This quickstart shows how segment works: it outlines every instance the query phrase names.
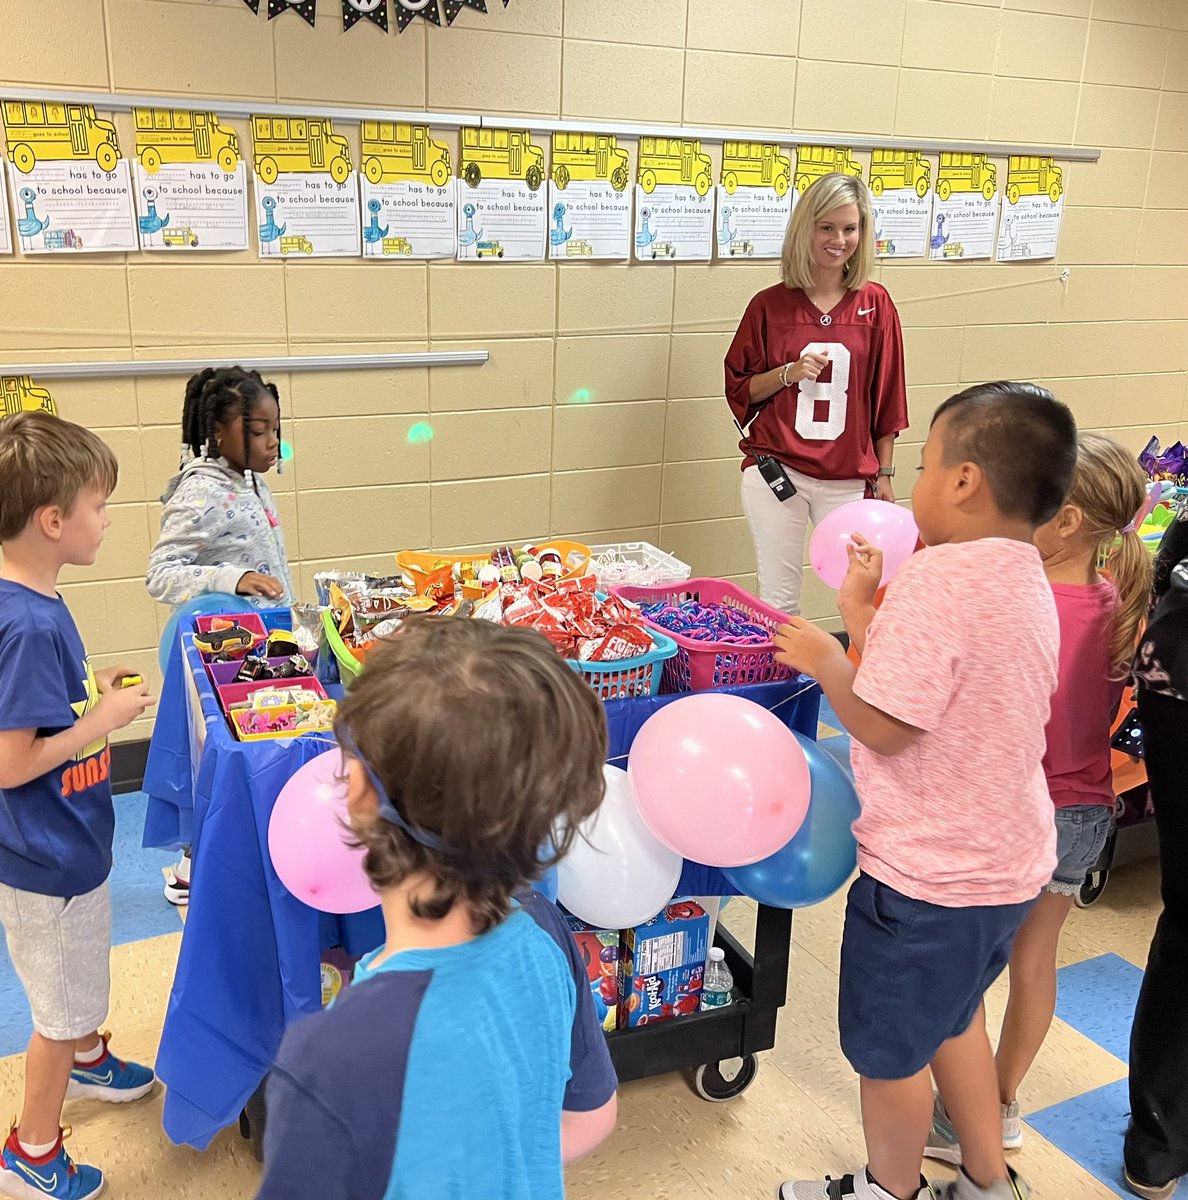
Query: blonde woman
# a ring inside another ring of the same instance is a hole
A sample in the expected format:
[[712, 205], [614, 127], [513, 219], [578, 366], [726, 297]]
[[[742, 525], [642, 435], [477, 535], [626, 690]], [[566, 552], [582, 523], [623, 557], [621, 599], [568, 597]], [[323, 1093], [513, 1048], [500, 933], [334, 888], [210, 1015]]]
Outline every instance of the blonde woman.
[[870, 194], [860, 179], [837, 173], [822, 177], [807, 190], [795, 208], [785, 236], [781, 265], [782, 281], [752, 297], [725, 359], [725, 393], [732, 413], [743, 430], [742, 502], [755, 545], [761, 596], [784, 613], [799, 614], [806, 529], [839, 506], [868, 494], [893, 502], [893, 454], [896, 435], [908, 425], [901, 325], [890, 296], [882, 286], [869, 281], [874, 259], [874, 233]]

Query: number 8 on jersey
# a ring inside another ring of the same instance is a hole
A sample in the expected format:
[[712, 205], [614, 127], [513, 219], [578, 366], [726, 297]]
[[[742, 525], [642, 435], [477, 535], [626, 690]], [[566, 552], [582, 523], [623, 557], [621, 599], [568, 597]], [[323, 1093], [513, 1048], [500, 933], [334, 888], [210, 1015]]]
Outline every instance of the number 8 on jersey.
[[[851, 359], [850, 350], [839, 342], [811, 342], [800, 351], [800, 358], [809, 353], [824, 355], [830, 359], [831, 377], [829, 382], [804, 379], [799, 382], [796, 405], [795, 430], [801, 438], [822, 441], [834, 441], [844, 432], [846, 425]], [[819, 404], [829, 405], [824, 421], [817, 418]]]

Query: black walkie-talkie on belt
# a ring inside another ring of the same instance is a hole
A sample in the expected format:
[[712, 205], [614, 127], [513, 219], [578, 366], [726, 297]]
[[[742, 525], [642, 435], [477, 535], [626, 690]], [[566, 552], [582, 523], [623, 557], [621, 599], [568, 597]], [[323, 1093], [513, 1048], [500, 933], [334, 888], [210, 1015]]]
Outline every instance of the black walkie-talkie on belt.
[[736, 419], [734, 422], [743, 440], [745, 448], [754, 459], [759, 472], [778, 500], [787, 501], [797, 494], [797, 489], [790, 478], [784, 465], [772, 456], [760, 453], [752, 447], [743, 426]]

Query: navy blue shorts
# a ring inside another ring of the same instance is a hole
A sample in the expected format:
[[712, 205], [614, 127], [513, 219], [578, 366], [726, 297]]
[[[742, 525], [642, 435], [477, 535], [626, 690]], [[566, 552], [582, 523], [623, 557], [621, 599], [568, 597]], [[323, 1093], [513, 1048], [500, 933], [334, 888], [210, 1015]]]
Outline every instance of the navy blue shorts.
[[859, 1075], [873, 1079], [908, 1079], [931, 1063], [942, 1043], [967, 1031], [985, 993], [1007, 963], [1015, 934], [1034, 901], [1011, 905], [951, 908], [913, 899], [862, 872], [849, 891], [841, 955], [839, 1021], [842, 1052]]

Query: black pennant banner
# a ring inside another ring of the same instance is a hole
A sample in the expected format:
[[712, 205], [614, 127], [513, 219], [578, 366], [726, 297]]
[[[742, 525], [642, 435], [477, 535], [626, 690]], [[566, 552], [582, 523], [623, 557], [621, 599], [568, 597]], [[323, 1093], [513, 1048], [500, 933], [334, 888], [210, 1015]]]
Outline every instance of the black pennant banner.
[[297, 13], [311, 26], [315, 26], [317, 0], [268, 0], [268, 17], [270, 21], [285, 11], [293, 11]]
[[412, 22], [415, 17], [420, 16], [440, 27], [442, 23], [439, 0], [394, 0], [398, 31], [401, 32]]
[[[451, 26], [464, 9], [471, 8], [485, 15], [488, 11], [488, 0], [390, 0], [395, 14], [397, 32], [402, 32], [415, 18], [420, 17], [440, 27], [447, 25]], [[341, 0], [343, 27], [344, 31], [350, 30], [360, 21], [365, 19], [380, 27], [385, 32], [389, 32], [389, 0]], [[294, 11], [311, 26], [315, 25], [317, 0], [268, 0], [267, 9], [269, 21], [287, 11]], [[261, 0], [243, 0], [253, 13], [259, 14]], [[502, 0], [505, 9], [511, 0]]]
[[389, 31], [387, 0], [342, 0], [343, 24], [344, 31], [349, 30], [362, 18], [366, 18], [381, 28], [385, 33]]

